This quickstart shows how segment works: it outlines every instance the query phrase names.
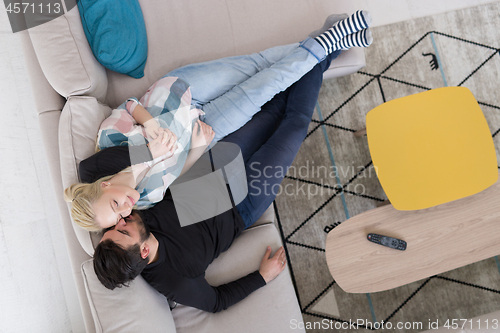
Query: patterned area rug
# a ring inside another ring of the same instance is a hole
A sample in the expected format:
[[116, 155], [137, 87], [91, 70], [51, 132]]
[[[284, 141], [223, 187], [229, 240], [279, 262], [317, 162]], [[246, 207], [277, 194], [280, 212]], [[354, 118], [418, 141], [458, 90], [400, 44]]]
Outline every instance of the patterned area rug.
[[[386, 198], [374, 172], [366, 138], [357, 138], [352, 133], [365, 127], [365, 116], [368, 111], [386, 101], [443, 86], [463, 86], [470, 89], [478, 101], [490, 127], [500, 162], [500, 53], [500, 2], [381, 27], [373, 28], [374, 42], [366, 51], [366, 68], [353, 75], [324, 81], [316, 112], [308, 134], [283, 184], [275, 205], [278, 220], [282, 233], [307, 332], [324, 332], [330, 330], [338, 332], [370, 332], [376, 323], [387, 323], [379, 332], [420, 332], [429, 329], [429, 323], [445, 324], [448, 319], [466, 319], [500, 310], [500, 263], [496, 257], [388, 291], [370, 294], [348, 294], [337, 286], [327, 268], [324, 249], [327, 233], [350, 217], [371, 209]], [[358, 322], [360, 327], [343, 329], [340, 323]], [[402, 323], [402, 329], [397, 328], [398, 323]]]

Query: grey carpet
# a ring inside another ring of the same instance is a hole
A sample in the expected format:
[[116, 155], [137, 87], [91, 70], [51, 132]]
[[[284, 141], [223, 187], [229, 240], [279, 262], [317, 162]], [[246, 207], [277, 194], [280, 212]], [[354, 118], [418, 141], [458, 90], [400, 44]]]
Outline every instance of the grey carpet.
[[[305, 323], [317, 326], [306, 330], [311, 333], [328, 331], [320, 324], [332, 320], [332, 324], [360, 320], [372, 322], [390, 322], [394, 327], [399, 322], [408, 324], [422, 322], [422, 329], [382, 329], [377, 332], [418, 332], [428, 329], [429, 321], [444, 324], [447, 319], [467, 319], [500, 309], [500, 266], [497, 259], [493, 258], [430, 278], [391, 290], [368, 295], [345, 293], [336, 285], [327, 268], [324, 249], [327, 231], [348, 218], [375, 207], [386, 198], [373, 169], [366, 139], [353, 137], [353, 131], [364, 128], [366, 113], [385, 101], [444, 86], [463, 86], [470, 89], [480, 104], [490, 127], [500, 162], [500, 57], [500, 2], [386, 26], [373, 28], [374, 43], [366, 51], [366, 67], [356, 74], [325, 81], [320, 92], [319, 107], [310, 126], [309, 132], [292, 167], [282, 185], [282, 192], [275, 202]], [[336, 332], [366, 332], [370, 329], [349, 329], [335, 329]], [[434, 58], [424, 54], [435, 54], [439, 59], [440, 68], [429, 62]], [[335, 190], [339, 182], [344, 189], [343, 194]]]

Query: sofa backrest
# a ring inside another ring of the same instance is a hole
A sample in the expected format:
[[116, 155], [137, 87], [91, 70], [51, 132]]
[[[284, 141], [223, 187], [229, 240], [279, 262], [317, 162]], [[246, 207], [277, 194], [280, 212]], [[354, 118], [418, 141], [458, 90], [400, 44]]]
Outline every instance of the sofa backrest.
[[[139, 0], [145, 21], [148, 38], [148, 55], [143, 78], [135, 79], [108, 70], [108, 91], [105, 102], [113, 108], [119, 105], [129, 97], [141, 97], [154, 82], [169, 72], [184, 65], [226, 57], [259, 52], [270, 47], [298, 42], [306, 38], [309, 33], [320, 28], [327, 16], [333, 13], [353, 12], [352, 5], [347, 2], [323, 0], [319, 1], [261, 0], [248, 1], [234, 0], [227, 1], [171, 0], [156, 1], [153, 5], [150, 0]], [[356, 71], [364, 66], [364, 54], [362, 49], [354, 48], [345, 53], [358, 53], [358, 57], [350, 57], [350, 62], [348, 66], [353, 64], [352, 58], [359, 59], [359, 67], [345, 71], [335, 76], [345, 75]], [[281, 17], [294, 18], [293, 20], [285, 20]]]

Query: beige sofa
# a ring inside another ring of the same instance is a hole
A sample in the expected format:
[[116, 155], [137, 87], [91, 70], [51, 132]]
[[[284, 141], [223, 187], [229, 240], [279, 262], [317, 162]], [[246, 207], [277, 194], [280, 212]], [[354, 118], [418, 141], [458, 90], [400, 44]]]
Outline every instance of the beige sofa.
[[[171, 311], [165, 298], [154, 290], [140, 277], [129, 287], [110, 291], [100, 285], [93, 272], [91, 258], [96, 238], [74, 225], [69, 216], [68, 207], [62, 196], [63, 189], [78, 180], [77, 167], [79, 162], [93, 153], [98, 126], [111, 110], [131, 95], [140, 97], [153, 82], [169, 71], [186, 64], [259, 51], [272, 46], [301, 41], [312, 31], [321, 27], [325, 18], [332, 13], [353, 12], [347, 1], [317, 0], [312, 1], [290, 0], [181, 0], [140, 0], [147, 29], [149, 50], [144, 78], [136, 79], [107, 70], [96, 61], [86, 40], [76, 6], [64, 15], [47, 23], [20, 33], [47, 157], [72, 267], [86, 331], [95, 332], [289, 332], [291, 320], [302, 321], [301, 312], [288, 269], [266, 286], [227, 310], [215, 315], [180, 305]], [[207, 280], [215, 285], [233, 280], [257, 269], [266, 245], [271, 245], [275, 251], [282, 243], [274, 221], [274, 213], [270, 208], [256, 226], [244, 232], [229, 250], [218, 258], [207, 270]], [[365, 65], [363, 50], [355, 48], [341, 54], [326, 73], [326, 77], [342, 76], [355, 72]]]

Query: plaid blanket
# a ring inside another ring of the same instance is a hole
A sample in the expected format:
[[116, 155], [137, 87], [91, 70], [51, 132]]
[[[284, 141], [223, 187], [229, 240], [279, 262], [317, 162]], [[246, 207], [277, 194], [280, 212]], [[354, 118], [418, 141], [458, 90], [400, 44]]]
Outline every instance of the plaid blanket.
[[[151, 138], [148, 138], [143, 126], [139, 125], [132, 116], [133, 108], [139, 103], [157, 120], [161, 127], [170, 129], [178, 138], [177, 147], [173, 154], [169, 153], [154, 160], [146, 162], [150, 168], [147, 174], [139, 183], [136, 189], [140, 194], [140, 198], [136, 205], [136, 209], [147, 209], [163, 199], [164, 194], [169, 185], [178, 177], [185, 163], [190, 147], [193, 124], [195, 119], [204, 114], [201, 110], [194, 108], [191, 104], [191, 92], [188, 84], [176, 77], [164, 77], [151, 86], [143, 97], [138, 101], [134, 98], [127, 100], [116, 109], [112, 111], [111, 115], [102, 123], [98, 135], [97, 141], [99, 149], [121, 145], [136, 146], [148, 143]], [[128, 103], [131, 99], [134, 103]]]

